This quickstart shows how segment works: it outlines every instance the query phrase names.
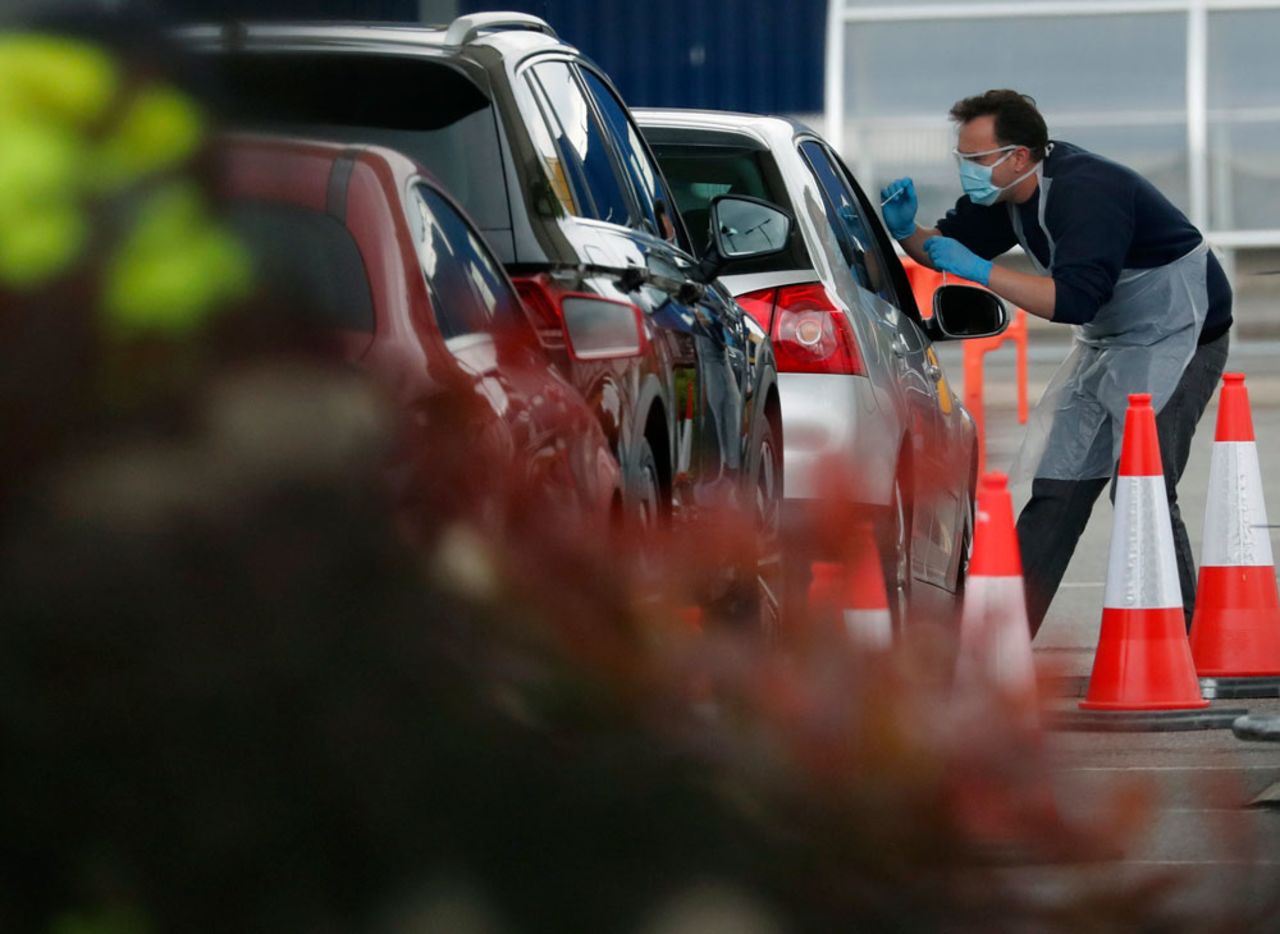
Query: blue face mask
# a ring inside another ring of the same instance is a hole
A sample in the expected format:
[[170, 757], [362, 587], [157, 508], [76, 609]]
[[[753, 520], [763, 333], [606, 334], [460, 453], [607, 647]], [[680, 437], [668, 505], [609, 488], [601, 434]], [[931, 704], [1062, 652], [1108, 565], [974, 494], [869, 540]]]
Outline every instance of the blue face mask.
[[[959, 163], [959, 171], [962, 189], [974, 204], [989, 206], [995, 203], [1001, 194], [1034, 173], [1035, 167], [1005, 186], [994, 186], [992, 178], [993, 169], [1008, 159], [1019, 146], [1013, 145], [983, 152], [962, 154], [958, 151], [953, 151]], [[1003, 151], [1007, 154], [991, 165], [982, 165], [973, 161], [971, 157], [988, 155]]]

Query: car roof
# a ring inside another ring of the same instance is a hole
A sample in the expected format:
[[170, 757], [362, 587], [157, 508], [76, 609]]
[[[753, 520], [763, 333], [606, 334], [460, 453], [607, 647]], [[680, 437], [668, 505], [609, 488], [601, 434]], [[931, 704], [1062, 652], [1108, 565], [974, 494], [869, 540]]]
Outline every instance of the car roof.
[[374, 145], [354, 144], [280, 134], [231, 132], [220, 135], [216, 143], [226, 152], [289, 160], [315, 160], [325, 165], [322, 173], [315, 175], [315, 180], [327, 190], [330, 171], [339, 160], [353, 157], [387, 174], [399, 189], [409, 180], [420, 177], [434, 188], [441, 189], [441, 185], [428, 170], [406, 155], [390, 148]]
[[667, 108], [633, 108], [632, 113], [638, 124], [644, 127], [667, 127], [713, 131], [752, 131], [754, 135], [766, 138], [783, 133], [793, 136], [799, 133], [815, 133], [809, 126], [793, 118], [775, 115], [765, 115], [726, 111]]
[[316, 50], [380, 52], [395, 54], [423, 54], [448, 57], [458, 56], [475, 46], [487, 46], [511, 54], [523, 54], [545, 48], [567, 48], [567, 44], [555, 36], [529, 29], [494, 29], [481, 32], [461, 45], [451, 45], [446, 42], [450, 27], [437, 25], [419, 26], [353, 23], [315, 22], [256, 22], [234, 21], [223, 24], [197, 24], [180, 27], [173, 33], [179, 40], [197, 49], [215, 51]]

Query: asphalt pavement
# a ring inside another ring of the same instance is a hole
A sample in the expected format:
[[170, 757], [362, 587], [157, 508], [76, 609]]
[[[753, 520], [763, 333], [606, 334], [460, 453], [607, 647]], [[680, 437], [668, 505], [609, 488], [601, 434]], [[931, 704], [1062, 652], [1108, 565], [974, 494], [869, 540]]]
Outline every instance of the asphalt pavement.
[[[1120, 871], [1140, 876], [1167, 871], [1185, 873], [1186, 882], [1174, 888], [1179, 904], [1193, 911], [1208, 911], [1229, 905], [1272, 906], [1276, 913], [1257, 930], [1280, 931], [1280, 900], [1280, 872], [1280, 743], [1246, 742], [1221, 729], [1209, 731], [1122, 733], [1052, 731], [1048, 743], [1057, 766], [1058, 798], [1064, 811], [1086, 811], [1107, 792], [1137, 786], [1151, 789], [1159, 809], [1150, 831], [1126, 853]], [[1064, 676], [1064, 694], [1089, 674], [1099, 632], [1112, 523], [1112, 508], [1105, 495], [1099, 499], [1060, 590], [1033, 645], [1038, 663], [1047, 663]], [[1280, 341], [1235, 340], [1227, 369], [1246, 373], [1270, 522], [1280, 522]], [[1008, 470], [1020, 443], [1024, 429], [1017, 421], [1013, 346], [1010, 342], [986, 356], [987, 469]], [[1210, 455], [1217, 410], [1216, 398], [1202, 419], [1179, 491], [1183, 516], [1197, 557], [1200, 553]], [[1039, 341], [1031, 335], [1029, 387], [1033, 405], [1069, 347], [1066, 341]], [[944, 366], [955, 386], [962, 386], [962, 347], [958, 344], [938, 345]], [[1214, 707], [1247, 708], [1250, 712], [1280, 714], [1280, 700], [1215, 700]], [[1012, 486], [1015, 511], [1026, 502], [1030, 485]], [[1046, 887], [1062, 883], [1064, 867], [1043, 871]], [[1077, 698], [1063, 696], [1052, 702], [1067, 711]], [[1273, 549], [1280, 555], [1280, 528], [1273, 531]], [[1097, 867], [1075, 867], [1081, 873], [1099, 872]]]

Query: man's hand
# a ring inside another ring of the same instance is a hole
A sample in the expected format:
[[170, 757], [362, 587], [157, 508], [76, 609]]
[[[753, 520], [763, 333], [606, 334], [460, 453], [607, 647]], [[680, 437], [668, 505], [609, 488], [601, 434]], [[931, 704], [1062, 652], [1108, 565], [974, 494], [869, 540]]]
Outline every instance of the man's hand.
[[902, 240], [911, 236], [916, 228], [915, 218], [918, 208], [918, 202], [912, 178], [900, 178], [881, 189], [882, 215], [891, 235], [897, 240]]
[[991, 261], [980, 258], [956, 240], [940, 236], [934, 236], [925, 241], [923, 247], [935, 269], [944, 272], [950, 273], [983, 285], [988, 285], [993, 265]]

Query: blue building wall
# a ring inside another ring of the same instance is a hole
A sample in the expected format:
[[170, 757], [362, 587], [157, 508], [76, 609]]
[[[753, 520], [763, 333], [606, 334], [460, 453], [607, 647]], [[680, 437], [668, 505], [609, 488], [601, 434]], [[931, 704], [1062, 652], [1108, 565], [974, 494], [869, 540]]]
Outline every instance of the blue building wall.
[[629, 105], [695, 107], [762, 112], [806, 113], [822, 110], [826, 0], [614, 0], [433, 0], [427, 5], [417, 0], [167, 0], [167, 7], [180, 15], [201, 18], [416, 21], [424, 4], [445, 14], [517, 9], [547, 19], [562, 37], [596, 61], [613, 78]]
[[629, 105], [695, 107], [763, 112], [814, 112], [822, 110], [826, 0], [646, 0], [459, 0], [460, 12], [518, 9], [547, 19], [565, 40], [579, 47], [611, 76]]

